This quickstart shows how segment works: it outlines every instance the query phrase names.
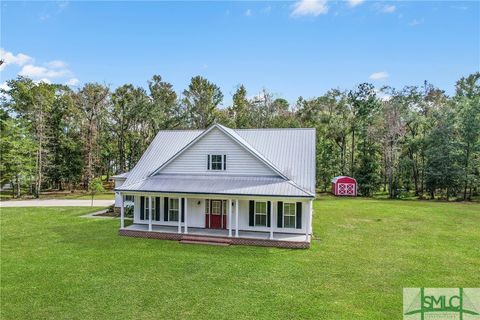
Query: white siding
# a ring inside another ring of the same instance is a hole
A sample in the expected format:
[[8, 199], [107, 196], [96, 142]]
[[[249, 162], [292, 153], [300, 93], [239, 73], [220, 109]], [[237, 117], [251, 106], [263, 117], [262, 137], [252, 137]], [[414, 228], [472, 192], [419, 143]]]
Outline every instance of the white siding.
[[[304, 234], [306, 231], [305, 227], [307, 219], [306, 219], [308, 212], [308, 202], [302, 202], [302, 228], [298, 229], [290, 228], [277, 228], [277, 201], [292, 202], [292, 200], [288, 199], [284, 199], [282, 200], [272, 200], [273, 218], [271, 222], [274, 228], [273, 227], [274, 232], [293, 233], [297, 233]], [[239, 200], [239, 224], [240, 230], [256, 231], [260, 231], [269, 232], [271, 228], [267, 227], [255, 227], [249, 226], [249, 200]]]
[[[191, 174], [228, 174], [258, 176], [278, 176], [275, 172], [233, 140], [218, 129], [216, 127], [176, 158], [158, 173]], [[207, 154], [226, 154], [227, 158], [227, 169], [224, 171], [211, 171], [207, 170]]]
[[[188, 227], [192, 227], [205, 228], [205, 216], [204, 214], [205, 202], [203, 199], [199, 199], [187, 198], [188, 222]], [[165, 197], [161, 196], [160, 199], [160, 222], [152, 220], [152, 225], [168, 225], [177, 226], [179, 222], [175, 221], [164, 221], [164, 205]], [[134, 217], [134, 223], [144, 224], [147, 223], [148, 225], [148, 220], [140, 220], [140, 208], [141, 206], [140, 201], [140, 196], [135, 196]], [[145, 196], [145, 201], [148, 201], [148, 196]], [[152, 195], [152, 202], [155, 201]], [[200, 204], [197, 203], [200, 202]]]
[[[124, 183], [126, 179], [127, 178], [116, 178], [118, 179], [114, 179], [115, 187], [116, 188], [117, 188], [121, 187]], [[114, 206], [116, 207], [120, 207], [121, 205], [121, 197], [119, 192], [115, 192], [115, 202]]]
[[[205, 228], [205, 199], [197, 198], [187, 198], [188, 204], [188, 227]], [[273, 218], [272, 222], [274, 232], [305, 234], [306, 230], [307, 214], [311, 213], [310, 210], [309, 202], [302, 202], [302, 229], [282, 228], [277, 228], [277, 201], [292, 202], [290, 199], [272, 200], [272, 201]], [[239, 200], [239, 225], [240, 231], [259, 231], [270, 232], [270, 227], [255, 227], [249, 226], [249, 200]], [[177, 226], [179, 222], [164, 221], [164, 198], [162, 195], [160, 202], [161, 222], [152, 221], [152, 225], [166, 225]], [[134, 223], [141, 224], [148, 224], [148, 220], [144, 221], [140, 219], [140, 196], [135, 196], [134, 219]], [[234, 231], [236, 229], [235, 220], [235, 208], [232, 208], [232, 227]], [[228, 210], [227, 212], [227, 227], [228, 225]], [[146, 195], [145, 201], [149, 201]], [[154, 200], [153, 195], [152, 197], [152, 203]]]

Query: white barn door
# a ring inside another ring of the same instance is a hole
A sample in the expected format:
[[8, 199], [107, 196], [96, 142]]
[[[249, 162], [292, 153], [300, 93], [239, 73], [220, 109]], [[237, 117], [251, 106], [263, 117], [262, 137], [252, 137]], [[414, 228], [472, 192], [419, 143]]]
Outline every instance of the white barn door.
[[353, 183], [339, 183], [338, 186], [338, 195], [342, 195], [355, 196], [355, 184]]

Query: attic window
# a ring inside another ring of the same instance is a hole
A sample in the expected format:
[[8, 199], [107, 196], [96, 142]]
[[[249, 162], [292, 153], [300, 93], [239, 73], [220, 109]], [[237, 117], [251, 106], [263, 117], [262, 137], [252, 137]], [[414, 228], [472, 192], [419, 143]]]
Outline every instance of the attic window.
[[208, 163], [207, 168], [209, 170], [213, 170], [217, 171], [226, 170], [226, 155], [219, 155], [211, 154], [213, 155], [208, 155], [208, 160], [207, 158]]

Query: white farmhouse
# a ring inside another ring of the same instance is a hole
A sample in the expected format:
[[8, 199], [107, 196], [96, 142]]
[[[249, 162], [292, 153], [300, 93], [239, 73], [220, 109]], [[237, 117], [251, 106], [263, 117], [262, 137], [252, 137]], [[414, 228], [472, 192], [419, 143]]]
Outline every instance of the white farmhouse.
[[[311, 240], [312, 204], [315, 197], [315, 129], [230, 129], [218, 123], [204, 130], [170, 130], [160, 131], [134, 168], [127, 174], [116, 176], [116, 205], [120, 207], [121, 215], [120, 235], [176, 240], [186, 243], [210, 243], [222, 245], [243, 244], [297, 248], [308, 248]], [[133, 204], [133, 223], [125, 227], [125, 205], [127, 201]]]

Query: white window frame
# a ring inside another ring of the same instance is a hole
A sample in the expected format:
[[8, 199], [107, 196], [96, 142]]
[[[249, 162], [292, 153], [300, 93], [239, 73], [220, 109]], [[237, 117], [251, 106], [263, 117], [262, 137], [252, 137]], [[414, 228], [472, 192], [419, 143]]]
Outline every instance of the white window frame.
[[152, 209], [150, 213], [150, 210], [149, 205], [150, 201], [149, 200], [149, 196], [145, 196], [144, 199], [144, 220], [142, 221], [149, 221], [149, 215], [147, 214], [151, 213], [152, 215], [152, 221], [157, 221], [156, 220], [154, 220], [155, 208], [155, 197], [152, 197]]
[[[209, 159], [208, 170], [211, 171], [222, 171], [226, 170], [226, 154], [220, 154], [216, 153], [214, 154], [209, 154]], [[215, 162], [216, 165], [220, 164], [220, 168], [218, 169], [213, 169], [213, 163], [214, 163], [213, 159], [214, 155], [215, 157], [219, 156], [220, 158], [220, 162], [216, 161]]]
[[149, 210], [149, 198], [150, 197], [146, 196], [144, 198], [144, 217], [143, 221], [148, 221], [149, 219], [149, 214], [148, 216]]
[[[284, 201], [283, 206], [282, 215], [283, 213], [282, 222], [282, 226], [283, 228], [296, 229], [297, 225], [296, 216], [297, 212], [296, 203], [289, 202], [285, 202]], [[291, 217], [293, 216], [294, 218], [294, 225], [293, 227], [289, 226], [285, 226], [285, 218], [286, 216]], [[293, 205], [294, 210], [292, 211], [294, 212], [292, 216], [292, 214], [286, 215], [285, 205]]]
[[[267, 201], [254, 201], [254, 226], [257, 227], [257, 226], [262, 227], [267, 227], [268, 225], [268, 206]], [[256, 220], [257, 215], [265, 216], [265, 225], [257, 225], [257, 218]], [[257, 203], [264, 203], [265, 205], [265, 213], [261, 213], [257, 212]]]
[[[152, 198], [152, 221], [156, 221], [158, 220], [155, 220], [156, 206], [156, 198], [154, 195]], [[161, 219], [161, 216], [160, 217]]]
[[[211, 213], [209, 213], [213, 215], [217, 215], [221, 216], [222, 214], [222, 200], [217, 200], [215, 199], [211, 201]], [[218, 213], [214, 213], [214, 208], [219, 210], [218, 211]], [[220, 206], [217, 208], [216, 206], [217, 203]]]
[[[180, 206], [179, 199], [177, 198], [169, 198], [168, 215], [169, 221], [173, 221], [178, 222], [178, 219], [180, 219]], [[171, 214], [176, 212], [177, 214], [177, 219], [175, 220], [173, 220]], [[177, 203], [177, 207], [176, 209], [172, 208], [172, 203], [173, 203], [175, 202]]]

